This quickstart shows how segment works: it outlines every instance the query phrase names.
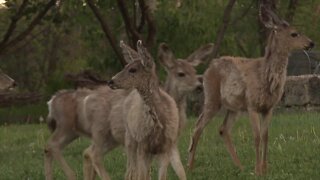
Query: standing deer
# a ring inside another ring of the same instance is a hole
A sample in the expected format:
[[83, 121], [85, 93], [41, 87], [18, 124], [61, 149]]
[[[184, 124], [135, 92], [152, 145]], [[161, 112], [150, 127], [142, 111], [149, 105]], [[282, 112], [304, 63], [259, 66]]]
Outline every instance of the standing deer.
[[[197, 144], [204, 128], [219, 110], [223, 106], [227, 109], [227, 113], [219, 132], [224, 141], [227, 149], [230, 154], [235, 165], [242, 169], [242, 166], [238, 157], [230, 136], [232, 127], [237, 118], [239, 111], [247, 111], [249, 115], [254, 137], [256, 157], [255, 172], [258, 176], [267, 173], [267, 156], [268, 134], [268, 127], [271, 120], [273, 109], [282, 96], [286, 77], [286, 69], [288, 62], [288, 55], [292, 50], [313, 48], [314, 44], [309, 38], [301, 34], [286, 22], [282, 20], [274, 13], [269, 9], [267, 4], [261, 4], [260, 9], [260, 18], [263, 24], [271, 31], [268, 39], [264, 57], [253, 59], [238, 57], [223, 57], [213, 60], [210, 66], [206, 71], [204, 75], [204, 88], [205, 98], [204, 107], [202, 113], [197, 121], [189, 148], [189, 153], [188, 166], [192, 169]], [[261, 114], [262, 120], [259, 119]]]
[[93, 127], [91, 126], [96, 122], [89, 121], [85, 118], [83, 110], [83, 103], [86, 97], [92, 93], [92, 90], [82, 89], [76, 90], [64, 90], [60, 91], [54, 95], [48, 103], [48, 107], [49, 111], [47, 118], [47, 122], [48, 126], [52, 133], [45, 147], [44, 152], [44, 158], [45, 180], [53, 180], [53, 166], [52, 168], [53, 159], [57, 160], [61, 166], [65, 174], [69, 180], [75, 180], [76, 176], [74, 172], [68, 164], [63, 157], [62, 152], [65, 146], [66, 146], [77, 138], [81, 135], [91, 137]]
[[160, 43], [158, 51], [158, 58], [161, 64], [165, 69], [167, 73], [167, 77], [164, 86], [164, 90], [172, 97], [173, 97], [178, 106], [180, 123], [179, 122], [180, 131], [185, 123], [187, 118], [186, 114], [187, 98], [188, 94], [197, 89], [202, 89], [202, 83], [198, 75], [197, 77], [196, 71], [194, 67], [198, 66], [200, 63], [204, 62], [205, 58], [212, 52], [213, 48], [213, 44], [209, 43], [202, 46], [189, 55], [186, 59], [176, 59], [173, 53], [170, 49], [165, 43]]
[[[143, 46], [141, 41], [137, 41], [137, 50], [138, 60], [128, 59], [132, 61], [123, 70], [113, 77], [109, 84], [114, 88], [133, 89], [128, 96], [124, 100], [122, 113], [126, 131], [125, 136], [125, 146], [127, 154], [127, 166], [126, 179], [130, 179], [145, 180], [150, 179], [149, 171], [153, 157], [157, 157], [159, 161], [159, 179], [166, 179], [167, 169], [170, 159], [174, 156], [179, 156], [177, 144], [179, 125], [179, 118], [177, 106], [173, 98], [160, 88], [157, 76], [155, 70], [155, 65], [151, 56]], [[123, 50], [134, 51], [121, 42], [121, 46]], [[182, 166], [181, 169], [185, 180], [185, 173]]]
[[16, 85], [15, 81], [6, 74], [0, 70], [0, 91], [2, 91], [7, 90], [16, 86]]
[[[49, 106], [48, 124], [54, 132], [47, 144], [45, 152], [46, 179], [52, 179], [52, 158], [58, 159], [63, 168], [65, 173], [69, 179], [75, 179], [75, 174], [67, 164], [61, 154], [62, 149], [76, 138], [82, 135], [85, 135], [92, 139], [93, 145], [88, 148], [84, 153], [84, 165], [85, 179], [94, 179], [95, 174], [92, 165], [100, 177], [104, 179], [110, 178], [103, 168], [102, 159], [103, 155], [120, 145], [124, 145], [125, 129], [123, 118], [116, 116], [121, 113], [123, 101], [130, 91], [116, 90], [112, 90], [107, 87], [101, 87], [94, 91], [80, 89], [76, 91], [62, 91], [53, 96], [48, 104]], [[180, 120], [185, 117], [184, 99], [187, 93], [193, 90], [201, 85], [197, 79], [194, 67], [213, 49], [211, 44], [203, 46], [194, 52], [184, 61], [174, 59], [173, 54], [165, 44], [159, 45], [159, 59], [166, 68], [168, 73], [168, 77], [166, 81], [166, 89], [176, 100], [179, 99], [178, 103]], [[184, 171], [178, 154], [173, 154], [170, 162], [180, 179], [185, 179]], [[132, 49], [127, 48], [124, 52], [125, 59], [130, 59], [139, 60], [138, 54]], [[183, 72], [185, 77], [180, 77]], [[180, 121], [179, 126], [182, 124]], [[180, 109], [182, 106], [184, 109]], [[91, 154], [95, 154], [93, 157]]]
[[[168, 73], [165, 88], [166, 92], [176, 101], [179, 111], [179, 131], [182, 127], [186, 117], [185, 107], [186, 95], [197, 88], [203, 87], [197, 77], [194, 67], [198, 65], [209, 53], [212, 49], [212, 45], [210, 44], [203, 46], [191, 54], [185, 61], [181, 60], [175, 60], [173, 53], [165, 43], [160, 44], [158, 53], [160, 62], [166, 69]], [[108, 95], [104, 94], [97, 94], [89, 96], [86, 101], [86, 109], [87, 114], [105, 113], [106, 112], [97, 111], [95, 107], [101, 106], [105, 101], [102, 97], [113, 96], [113, 105], [111, 106], [110, 115], [108, 116], [108, 120], [111, 133], [107, 138], [101, 134], [97, 137], [93, 139], [93, 144], [85, 151], [84, 155], [85, 159], [84, 164], [85, 179], [94, 179], [95, 173], [92, 166], [93, 165], [95, 170], [99, 175], [101, 177], [106, 177], [108, 176], [104, 169], [100, 160], [103, 154], [118, 146], [119, 144], [124, 145], [125, 132], [124, 119], [121, 115], [123, 114], [123, 102], [126, 97], [119, 97], [108, 93]], [[186, 179], [182, 164], [177, 150], [175, 150], [170, 158], [170, 162], [176, 173], [180, 179]], [[139, 60], [139, 56], [135, 51], [123, 45], [124, 51], [124, 56], [128, 63], [134, 60]], [[90, 118], [103, 119], [106, 115], [101, 116], [100, 114]], [[159, 171], [159, 178], [163, 177]], [[108, 132], [104, 127], [104, 133]], [[105, 139], [100, 140], [101, 137]], [[184, 76], [181, 76], [182, 72]]]

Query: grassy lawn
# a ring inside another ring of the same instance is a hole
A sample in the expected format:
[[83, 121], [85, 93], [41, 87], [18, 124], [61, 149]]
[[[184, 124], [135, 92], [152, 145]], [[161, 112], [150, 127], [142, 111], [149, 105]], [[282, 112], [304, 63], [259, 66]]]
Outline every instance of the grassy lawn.
[[[239, 171], [233, 164], [231, 159], [225, 148], [222, 140], [218, 135], [218, 128], [222, 121], [222, 116], [217, 117], [206, 129], [199, 143], [196, 159], [195, 168], [191, 173], [186, 168], [188, 179], [206, 180], [213, 179], [320, 179], [320, 112], [314, 112], [284, 111], [275, 112], [270, 128], [269, 137], [269, 172], [267, 176], [263, 177], [255, 177], [253, 173], [255, 156], [254, 152], [251, 127], [246, 115], [242, 116], [233, 129], [234, 142], [240, 159], [245, 168], [243, 172]], [[38, 124], [34, 125], [6, 125], [0, 126], [0, 179], [9, 180], [44, 179], [43, 160], [43, 147], [50, 134], [45, 124]], [[82, 179], [82, 152], [90, 142], [86, 139], [82, 138], [75, 141], [65, 149], [64, 156], [76, 172], [79, 179]], [[126, 159], [121, 147], [105, 156], [105, 166], [112, 178], [116, 180], [124, 178]], [[186, 164], [187, 150], [195, 118], [191, 118], [185, 130], [180, 139], [179, 147], [183, 163]], [[65, 179], [63, 172], [55, 162], [55, 168], [54, 173], [55, 179]], [[168, 179], [177, 179], [170, 166]], [[156, 172], [154, 172], [153, 179], [156, 179]]]

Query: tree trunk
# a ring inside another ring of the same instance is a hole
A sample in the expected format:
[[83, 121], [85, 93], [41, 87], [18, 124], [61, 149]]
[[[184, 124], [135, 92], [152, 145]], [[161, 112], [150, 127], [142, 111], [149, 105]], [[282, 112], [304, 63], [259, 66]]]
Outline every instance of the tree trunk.
[[125, 24], [126, 29], [127, 33], [128, 39], [131, 40], [131, 44], [130, 42], [132, 48], [136, 49], [136, 43], [138, 40], [142, 40], [142, 39], [136, 29], [132, 22], [133, 22], [130, 18], [130, 16], [126, 5], [124, 1], [125, 0], [117, 0], [118, 6], [119, 9]]
[[290, 24], [292, 22], [294, 17], [296, 8], [298, 5], [298, 0], [290, 0], [289, 2], [288, 9], [286, 15], [286, 22], [287, 20]]
[[119, 50], [116, 41], [111, 33], [109, 26], [106, 21], [103, 17], [101, 13], [92, 0], [86, 0], [90, 8], [93, 12], [95, 16], [99, 22], [103, 31], [110, 43], [110, 44], [119, 60], [122, 66], [124, 66], [126, 63], [123, 57], [121, 52]]
[[218, 30], [217, 35], [217, 36], [214, 47], [211, 57], [213, 58], [217, 57], [219, 49], [223, 40], [224, 36], [230, 21], [230, 17], [232, 12], [232, 10], [236, 1], [237, 0], [229, 0], [229, 1], [224, 11], [222, 24], [221, 25]]
[[[145, 18], [146, 22], [147, 20], [148, 30], [148, 34], [146, 40], [146, 45], [149, 50], [151, 50], [152, 47], [155, 43], [156, 30], [156, 26], [153, 15], [149, 7], [146, 5], [145, 0], [139, 0], [139, 3], [142, 15], [141, 16], [141, 22], [143, 22]], [[138, 27], [141, 29], [142, 29], [142, 27]]]

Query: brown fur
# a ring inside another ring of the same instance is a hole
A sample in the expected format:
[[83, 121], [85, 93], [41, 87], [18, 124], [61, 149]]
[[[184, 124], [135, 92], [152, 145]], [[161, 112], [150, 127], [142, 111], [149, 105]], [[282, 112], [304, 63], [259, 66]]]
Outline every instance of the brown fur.
[[[220, 133], [231, 156], [236, 166], [243, 169], [234, 147], [230, 135], [233, 124], [236, 120], [239, 111], [247, 111], [250, 119], [254, 135], [256, 155], [256, 162], [255, 171], [257, 175], [265, 174], [267, 170], [267, 154], [268, 128], [271, 118], [273, 109], [282, 96], [284, 85], [286, 78], [286, 69], [288, 62], [288, 56], [291, 51], [297, 49], [310, 48], [313, 44], [310, 39], [303, 35], [299, 34], [296, 36], [297, 31], [286, 23], [276, 19], [273, 13], [271, 17], [263, 17], [269, 20], [265, 25], [272, 28], [267, 44], [265, 56], [257, 59], [250, 59], [238, 57], [223, 57], [213, 60], [210, 66], [204, 74], [204, 83], [205, 101], [203, 111], [198, 120], [190, 143], [188, 167], [192, 168], [197, 144], [203, 130], [208, 123], [219, 110], [222, 105], [227, 109], [227, 114], [223, 123], [220, 128]], [[260, 122], [260, 114], [263, 118]], [[273, 17], [273, 22], [269, 19]], [[278, 24], [271, 24], [275, 22]]]
[[[100, 177], [108, 177], [107, 173], [105, 172], [101, 162], [103, 155], [119, 145], [124, 145], [125, 131], [123, 112], [123, 104], [130, 91], [116, 90], [112, 90], [107, 87], [102, 87], [95, 91], [85, 90], [81, 89], [76, 91], [61, 91], [55, 94], [49, 104], [49, 113], [48, 120], [51, 119], [50, 124], [59, 125], [57, 131], [65, 132], [63, 136], [60, 132], [61, 137], [57, 139], [50, 138], [45, 152], [50, 155], [50, 149], [52, 149], [52, 143], [56, 148], [63, 147], [72, 141], [61, 141], [58, 139], [70, 139], [65, 137], [69, 135], [79, 137], [77, 136], [85, 135], [91, 138], [93, 142], [92, 146], [85, 150], [84, 155], [85, 160], [84, 165], [85, 179], [92, 179], [95, 175], [93, 168], [97, 171]], [[149, 141], [150, 146], [146, 147], [151, 154], [156, 154], [164, 151], [165, 147], [160, 144], [165, 144], [165, 138], [161, 132], [165, 131], [166, 127], [151, 129], [154, 131], [161, 131], [160, 133], [156, 132], [151, 134], [160, 134], [160, 137], [148, 136], [146, 141]], [[180, 161], [178, 151], [174, 150], [170, 159], [171, 164], [178, 175], [180, 179], [184, 179], [184, 171], [181, 170], [183, 167]], [[189, 87], [190, 90], [196, 87], [199, 83], [194, 81], [184, 86], [185, 87]], [[64, 111], [62, 107], [73, 107], [75, 103], [74, 111]], [[46, 161], [53, 158], [45, 158], [46, 167], [51, 167], [51, 161]], [[75, 124], [72, 126], [64, 127], [66, 126], [64, 121], [71, 121]], [[52, 169], [46, 169], [46, 172], [50, 172], [47, 177], [49, 180], [49, 174], [52, 180]], [[89, 93], [84, 97], [75, 94], [81, 94], [82, 91]], [[184, 71], [184, 67], [176, 64], [176, 68], [179, 68]], [[73, 112], [75, 120], [68, 119]], [[175, 80], [190, 81], [189, 79], [175, 79]], [[177, 83], [174, 85], [178, 86], [185, 83]], [[191, 77], [196, 74], [190, 74], [187, 76]], [[73, 98], [81, 98], [77, 101]], [[131, 57], [137, 54], [130, 54]], [[176, 87], [172, 86], [172, 88], [177, 89]], [[158, 141], [154, 141], [157, 137]], [[73, 174], [69, 172], [65, 174]], [[161, 109], [168, 109], [165, 107]], [[55, 114], [51, 113], [53, 110]], [[71, 131], [74, 133], [69, 133]]]
[[200, 82], [199, 77], [196, 73], [195, 67], [204, 61], [213, 50], [213, 44], [207, 44], [202, 46], [189, 55], [186, 59], [176, 59], [173, 53], [165, 43], [160, 43], [158, 51], [158, 57], [160, 62], [162, 66], [164, 66], [167, 73], [167, 77], [164, 86], [165, 91], [174, 99], [177, 104], [179, 111], [179, 117], [180, 121], [179, 126], [180, 132], [182, 128], [183, 128], [187, 118], [186, 112], [187, 104], [187, 98], [188, 94], [197, 89], [202, 89], [202, 82]]
[[[137, 89], [131, 92], [124, 102], [124, 119], [127, 133], [125, 139], [126, 148], [128, 159], [126, 179], [150, 179], [149, 171], [152, 159], [156, 154], [159, 159], [160, 164], [159, 175], [159, 179], [166, 179], [166, 170], [171, 157], [175, 153], [178, 159], [180, 171], [179, 175], [181, 179], [186, 179], [177, 148], [177, 142], [179, 126], [179, 121], [178, 110], [175, 101], [166, 93], [160, 89], [157, 77], [155, 73], [155, 66], [150, 55], [142, 45], [138, 43], [137, 47], [138, 51], [137, 55], [141, 58], [137, 61], [130, 62], [124, 69], [112, 78], [112, 87], [119, 88], [130, 89], [134, 88]], [[123, 44], [122, 45], [123, 50], [127, 51], [132, 49]], [[132, 61], [131, 57], [129, 60]]]
[[[54, 131], [47, 143], [45, 150], [45, 171], [46, 179], [52, 179], [52, 162], [53, 158], [58, 160], [68, 179], [76, 179], [75, 174], [63, 158], [61, 152], [64, 147], [80, 136], [85, 136], [91, 138], [94, 143], [102, 143], [105, 141], [109, 141], [110, 146], [107, 146], [107, 150], [112, 149], [119, 143], [124, 143], [123, 138], [124, 135], [122, 121], [118, 123], [118, 119], [112, 118], [108, 118], [111, 109], [114, 105], [123, 101], [124, 97], [128, 95], [128, 92], [121, 90], [115, 91], [106, 86], [102, 86], [95, 90], [82, 89], [72, 90], [66, 90], [60, 91], [54, 95], [48, 103], [49, 109], [49, 113], [47, 119], [48, 127]], [[94, 165], [100, 163], [101, 159], [94, 157]], [[107, 174], [102, 174], [103, 172], [98, 175], [107, 177]], [[113, 131], [110, 129], [114, 127]]]

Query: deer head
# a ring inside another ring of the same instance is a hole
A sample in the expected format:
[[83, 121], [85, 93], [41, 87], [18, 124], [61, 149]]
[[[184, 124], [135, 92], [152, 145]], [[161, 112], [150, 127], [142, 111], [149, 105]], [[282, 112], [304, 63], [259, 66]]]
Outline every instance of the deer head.
[[195, 67], [204, 61], [208, 55], [212, 52], [213, 48], [213, 44], [207, 44], [194, 51], [194, 52], [185, 59], [176, 59], [173, 53], [170, 49], [166, 43], [160, 43], [158, 50], [158, 57], [160, 62], [165, 69], [168, 74], [165, 87], [166, 89], [170, 88], [174, 88], [178, 93], [189, 92], [199, 88], [200, 90], [202, 87], [202, 83], [199, 79], [196, 73]]
[[0, 70], [0, 90], [7, 90], [16, 86], [16, 84], [14, 80]]
[[264, 1], [263, 0], [260, 4], [260, 11], [259, 13], [261, 22], [263, 23], [265, 27], [271, 30], [270, 36], [269, 39], [269, 46], [272, 46], [281, 44], [281, 48], [289, 52], [293, 50], [297, 50], [301, 49], [304, 50], [308, 50], [314, 47], [315, 44], [307, 37], [304, 35], [300, 33], [293, 27], [289, 25], [289, 23], [279, 18], [271, 9], [271, 5], [268, 3]]
[[137, 52], [128, 46], [122, 41], [120, 43], [120, 47], [122, 48], [123, 54], [125, 59], [128, 64], [124, 68], [124, 69], [115, 75], [109, 82], [109, 86], [112, 88], [130, 89], [134, 88], [139, 89], [148, 89], [148, 86], [151, 84], [157, 83], [157, 78], [155, 72], [155, 67], [152, 56], [149, 53], [145, 47], [144, 48], [140, 39], [137, 43]]

